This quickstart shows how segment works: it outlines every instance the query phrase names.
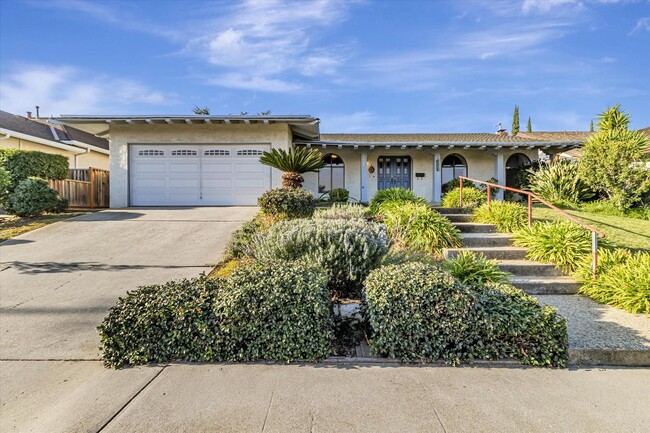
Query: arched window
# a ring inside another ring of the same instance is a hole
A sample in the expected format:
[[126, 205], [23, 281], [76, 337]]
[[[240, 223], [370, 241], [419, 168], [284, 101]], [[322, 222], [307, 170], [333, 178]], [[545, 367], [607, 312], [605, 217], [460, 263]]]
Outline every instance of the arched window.
[[519, 183], [517, 179], [518, 172], [520, 172], [522, 167], [530, 166], [531, 162], [530, 158], [524, 154], [520, 153], [515, 153], [508, 158], [506, 162], [506, 186], [510, 187], [519, 188], [523, 187]]
[[319, 171], [318, 182], [319, 180], [319, 192], [331, 191], [332, 189], [345, 187], [345, 166], [344, 162], [340, 156], [335, 154], [327, 154], [322, 158], [326, 166]]
[[467, 164], [464, 158], [457, 154], [451, 154], [444, 158], [442, 165], [442, 185], [460, 176], [467, 176], [468, 171], [467, 168]]

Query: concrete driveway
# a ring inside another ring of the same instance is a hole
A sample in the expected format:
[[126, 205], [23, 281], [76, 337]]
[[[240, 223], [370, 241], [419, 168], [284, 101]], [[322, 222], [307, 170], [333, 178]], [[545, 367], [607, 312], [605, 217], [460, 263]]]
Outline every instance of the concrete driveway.
[[196, 276], [218, 260], [229, 234], [256, 211], [250, 208], [203, 208], [195, 209], [137, 209], [107, 211], [58, 223], [0, 244], [0, 432], [322, 432], [474, 432], [479, 431], [556, 432], [645, 432], [650, 422], [646, 393], [650, 386], [650, 369], [612, 369], [562, 370], [527, 368], [455, 368], [435, 366], [296, 364], [193, 364], [179, 363], [114, 370], [105, 368], [99, 360], [97, 326], [118, 297], [140, 284], [162, 283], [175, 278]]

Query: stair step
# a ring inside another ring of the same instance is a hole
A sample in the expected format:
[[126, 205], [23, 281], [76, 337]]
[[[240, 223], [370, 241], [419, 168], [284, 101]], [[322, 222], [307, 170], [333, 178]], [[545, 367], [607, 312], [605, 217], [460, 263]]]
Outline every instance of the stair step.
[[441, 214], [461, 214], [466, 213], [469, 211], [467, 209], [461, 208], [453, 208], [437, 207], [433, 207], [431, 208]]
[[446, 259], [449, 259], [457, 256], [462, 251], [471, 251], [477, 254], [483, 254], [487, 259], [506, 260], [522, 260], [526, 257], [527, 250], [523, 248], [507, 247], [478, 247], [474, 248], [451, 248], [443, 249], [443, 254]]
[[452, 222], [472, 222], [472, 219], [473, 215], [471, 214], [444, 214], [444, 216]]
[[467, 233], [496, 233], [496, 226], [492, 224], [485, 224], [466, 222], [458, 222], [453, 224], [460, 232]]
[[554, 265], [525, 260], [503, 260], [499, 262], [499, 266], [502, 270], [518, 276], [528, 276], [532, 275], [537, 276], [564, 276], [561, 270]]
[[512, 235], [501, 233], [461, 233], [462, 242], [465, 247], [502, 247], [511, 246], [512, 240]]
[[524, 276], [518, 275], [510, 278], [510, 283], [514, 286], [524, 291], [529, 294], [540, 295], [572, 295], [577, 293], [581, 284], [575, 281], [573, 278], [565, 276]]
[[598, 365], [650, 367], [650, 328], [647, 317], [642, 314], [632, 314], [617, 308], [597, 303], [590, 299], [579, 295], [567, 296], [541, 295], [536, 297], [541, 304], [545, 304], [557, 308], [559, 314], [567, 319], [567, 328], [569, 340], [569, 365]]

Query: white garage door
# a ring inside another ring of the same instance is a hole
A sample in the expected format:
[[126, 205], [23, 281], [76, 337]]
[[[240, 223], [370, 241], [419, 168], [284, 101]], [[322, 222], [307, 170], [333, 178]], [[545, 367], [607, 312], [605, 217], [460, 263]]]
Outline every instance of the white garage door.
[[271, 169], [258, 161], [263, 152], [270, 149], [270, 145], [130, 145], [130, 205], [135, 206], [184, 206], [207, 205], [256, 205], [258, 197], [271, 187]]

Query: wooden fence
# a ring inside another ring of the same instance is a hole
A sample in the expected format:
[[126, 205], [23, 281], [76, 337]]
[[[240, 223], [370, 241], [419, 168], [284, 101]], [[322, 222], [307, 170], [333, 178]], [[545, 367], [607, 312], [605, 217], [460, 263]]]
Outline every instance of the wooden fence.
[[69, 206], [75, 208], [105, 208], [109, 207], [109, 171], [93, 168], [86, 169], [71, 169], [69, 175], [70, 179], [60, 180], [49, 180], [50, 187], [58, 191], [61, 196], [69, 200]]

